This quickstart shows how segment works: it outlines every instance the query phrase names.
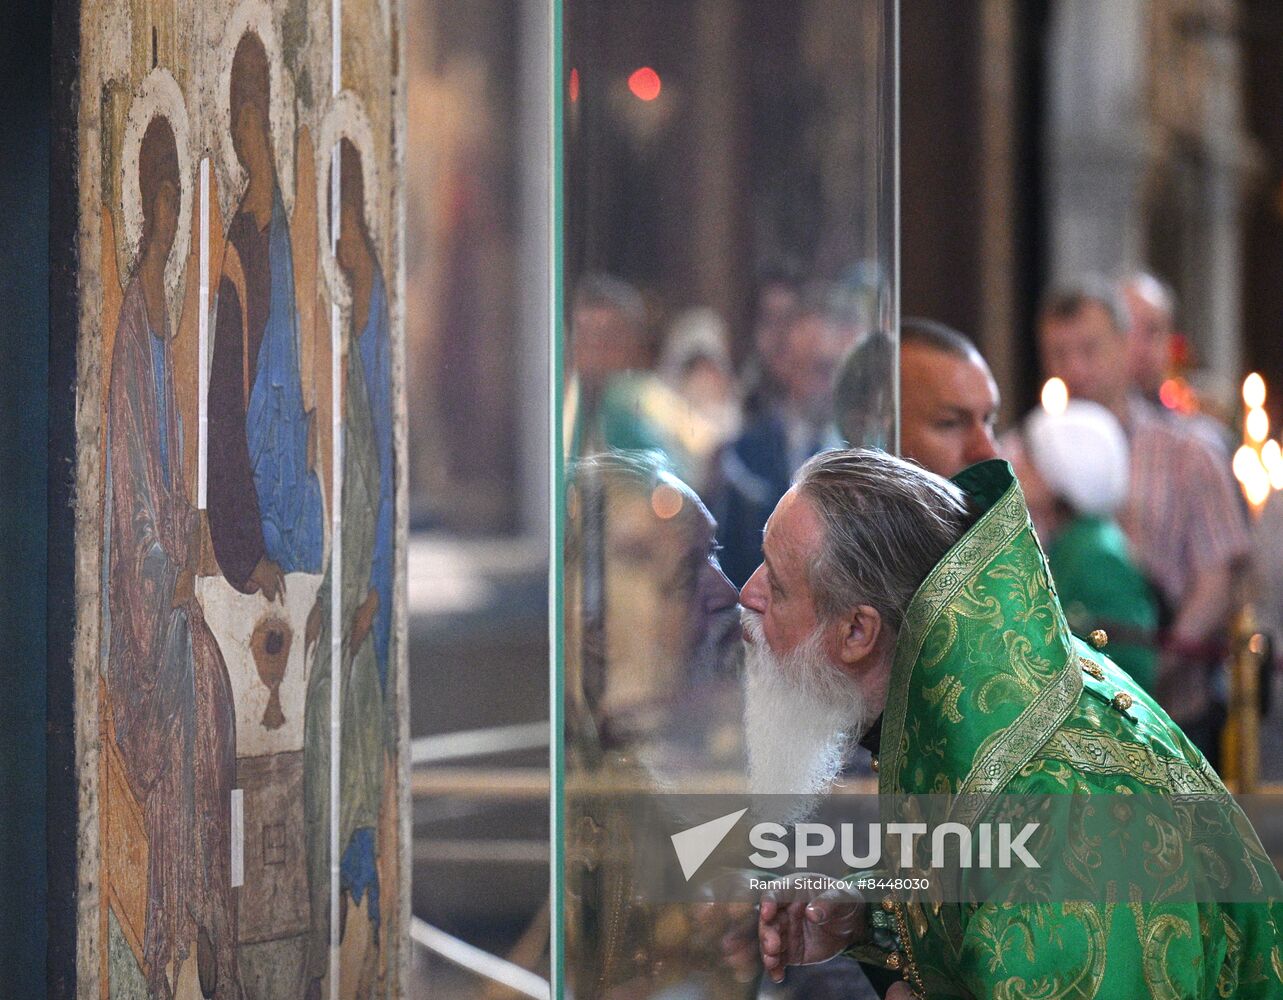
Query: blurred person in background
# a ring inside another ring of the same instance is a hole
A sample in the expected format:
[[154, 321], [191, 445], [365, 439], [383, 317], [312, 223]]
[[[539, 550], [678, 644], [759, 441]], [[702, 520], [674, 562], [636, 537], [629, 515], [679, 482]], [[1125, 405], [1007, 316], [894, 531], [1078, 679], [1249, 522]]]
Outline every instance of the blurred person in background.
[[1162, 417], [1131, 392], [1126, 310], [1111, 282], [1091, 276], [1052, 287], [1045, 296], [1038, 313], [1038, 343], [1045, 375], [1063, 379], [1071, 398], [1088, 400], [1104, 406], [1118, 419], [1127, 437], [1132, 458], [1127, 494], [1118, 516], [1137, 563], [1165, 603], [1167, 615], [1156, 674], [1157, 698], [1215, 767], [1219, 759], [1219, 735], [1225, 719], [1224, 697], [1218, 689], [1220, 665], [1226, 653], [1226, 636], [1233, 609], [1234, 579], [1248, 552], [1247, 517], [1225, 461], [1201, 437]]
[[1119, 292], [1127, 311], [1127, 363], [1133, 393], [1153, 409], [1155, 413], [1180, 424], [1229, 456], [1233, 450], [1226, 427], [1215, 419], [1202, 413], [1185, 414], [1164, 405], [1161, 399], [1162, 384], [1173, 374], [1173, 351], [1177, 334], [1175, 324], [1176, 298], [1171, 287], [1152, 274], [1140, 270], [1127, 276], [1119, 283]]
[[[928, 319], [912, 318], [902, 320], [900, 334], [900, 453], [940, 476], [951, 477], [970, 465], [997, 456], [994, 432], [999, 405], [999, 392], [989, 367], [971, 340], [953, 328]], [[873, 332], [851, 351], [842, 364], [833, 397], [838, 429], [850, 446], [890, 448], [892, 348], [885, 334]]]
[[744, 392], [744, 411], [753, 416], [779, 392], [781, 351], [789, 321], [799, 304], [802, 285], [800, 278], [788, 266], [769, 266], [761, 269], [754, 294], [751, 338], [752, 352], [743, 365], [740, 377]]
[[576, 287], [571, 312], [571, 366], [565, 400], [566, 440], [574, 455], [609, 447], [649, 447], [656, 443], [645, 427], [632, 423], [608, 404], [608, 396], [629, 373], [645, 372], [652, 362], [646, 336], [646, 315], [644, 301], [636, 289], [622, 279], [599, 272], [585, 276]]
[[1273, 491], [1253, 527], [1254, 590], [1258, 598], [1255, 609], [1259, 627], [1271, 636], [1276, 653], [1283, 649], [1283, 491]]
[[740, 401], [729, 353], [727, 324], [714, 309], [698, 306], [681, 312], [672, 323], [660, 357], [658, 373], [665, 386], [677, 395], [677, 423], [675, 434], [684, 453], [680, 462], [687, 474], [684, 478], [701, 494], [710, 484], [715, 458], [725, 444], [736, 437], [740, 428]]
[[1071, 400], [1063, 413], [1054, 414], [1040, 408], [1031, 413], [1023, 425], [1023, 450], [1013, 463], [1069, 624], [1081, 636], [1100, 628], [1107, 631], [1109, 656], [1146, 690], [1153, 693], [1158, 617], [1158, 604], [1152, 590], [1130, 557], [1127, 541], [1113, 516], [1125, 500], [1130, 469], [1127, 440], [1116, 418], [1103, 406], [1084, 400]]
[[679, 398], [652, 370], [654, 349], [647, 331], [647, 314], [643, 297], [633, 286], [618, 277], [600, 272], [586, 275], [576, 286], [571, 313], [571, 345], [563, 414], [564, 441], [570, 457], [611, 449], [657, 450], [668, 456], [686, 475], [680, 433], [686, 409]]
[[1127, 310], [1126, 349], [1128, 371], [1134, 392], [1152, 405], [1160, 405], [1160, 392], [1163, 381], [1171, 374], [1174, 331], [1174, 294], [1168, 285], [1147, 272], [1136, 272], [1125, 277], [1118, 287]]
[[832, 424], [832, 388], [839, 361], [850, 344], [831, 314], [828, 287], [818, 284], [808, 288], [787, 323], [777, 358], [778, 388], [748, 419], [739, 438], [723, 451], [719, 465], [720, 480], [715, 492], [714, 508], [719, 520], [719, 540], [724, 548], [722, 563], [730, 580], [741, 586], [761, 561], [762, 531], [768, 516], [789, 487], [793, 473], [812, 455], [839, 442]]
[[1268, 781], [1283, 780], [1283, 658], [1279, 655], [1283, 648], [1283, 492], [1274, 491], [1253, 526], [1253, 568], [1252, 589], [1255, 599], [1253, 607], [1257, 628], [1268, 636], [1270, 642], [1268, 668], [1262, 682], [1266, 686], [1266, 711], [1259, 723], [1261, 776]]

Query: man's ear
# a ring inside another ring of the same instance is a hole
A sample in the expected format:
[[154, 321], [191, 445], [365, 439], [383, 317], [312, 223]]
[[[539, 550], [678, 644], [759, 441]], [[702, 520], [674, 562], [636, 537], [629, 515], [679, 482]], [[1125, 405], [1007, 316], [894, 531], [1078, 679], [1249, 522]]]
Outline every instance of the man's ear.
[[870, 605], [856, 605], [839, 618], [839, 632], [837, 638], [837, 665], [846, 672], [853, 671], [866, 662], [875, 650], [882, 633], [882, 621], [880, 613]]

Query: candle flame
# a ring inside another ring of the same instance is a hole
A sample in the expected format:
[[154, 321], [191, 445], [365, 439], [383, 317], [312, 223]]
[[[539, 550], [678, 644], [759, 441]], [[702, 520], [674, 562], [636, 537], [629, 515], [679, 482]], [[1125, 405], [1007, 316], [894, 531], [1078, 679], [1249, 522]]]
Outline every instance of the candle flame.
[[1056, 376], [1046, 382], [1041, 391], [1041, 404], [1046, 411], [1054, 416], [1057, 416], [1064, 413], [1067, 407], [1069, 396], [1068, 390], [1064, 381]]
[[1245, 427], [1248, 438], [1256, 444], [1261, 444], [1269, 436], [1269, 419], [1267, 413], [1262, 409], [1258, 407], [1250, 410], [1247, 416]]
[[1266, 395], [1266, 385], [1260, 373], [1252, 372], [1245, 378], [1242, 389], [1242, 394], [1245, 405], [1250, 409], [1258, 409], [1264, 406]]

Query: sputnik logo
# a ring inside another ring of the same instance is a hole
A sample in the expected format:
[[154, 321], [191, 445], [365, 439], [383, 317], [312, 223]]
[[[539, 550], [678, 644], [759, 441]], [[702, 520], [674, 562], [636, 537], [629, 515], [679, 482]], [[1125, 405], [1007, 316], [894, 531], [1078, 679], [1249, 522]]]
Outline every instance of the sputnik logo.
[[671, 840], [685, 879], [689, 881], [747, 811], [747, 808], [725, 815], [672, 835]]

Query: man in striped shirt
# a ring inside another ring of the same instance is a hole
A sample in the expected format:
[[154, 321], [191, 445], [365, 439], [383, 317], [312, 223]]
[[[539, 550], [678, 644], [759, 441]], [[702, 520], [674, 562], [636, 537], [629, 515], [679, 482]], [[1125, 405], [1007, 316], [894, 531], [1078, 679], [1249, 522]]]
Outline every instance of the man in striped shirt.
[[1158, 699], [1215, 766], [1219, 759], [1219, 735], [1225, 716], [1223, 701], [1216, 692], [1216, 668], [1223, 656], [1226, 632], [1233, 609], [1235, 575], [1248, 553], [1247, 517], [1224, 460], [1206, 441], [1179, 423], [1165, 420], [1149, 402], [1131, 394], [1126, 343], [1127, 315], [1112, 285], [1101, 278], [1089, 278], [1051, 288], [1040, 307], [1038, 325], [1039, 347], [1045, 374], [1063, 379], [1072, 397], [1094, 401], [1113, 411], [1128, 435], [1132, 455], [1128, 494], [1119, 516], [1136, 561], [1165, 600], [1170, 616], [1164, 636], [1158, 671]]

